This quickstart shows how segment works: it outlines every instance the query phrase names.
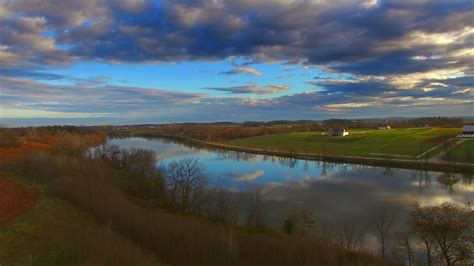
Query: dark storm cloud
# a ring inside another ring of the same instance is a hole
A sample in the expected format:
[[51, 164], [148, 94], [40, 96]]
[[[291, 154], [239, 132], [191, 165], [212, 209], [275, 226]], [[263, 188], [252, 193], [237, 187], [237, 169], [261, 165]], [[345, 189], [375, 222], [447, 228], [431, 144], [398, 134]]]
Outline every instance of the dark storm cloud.
[[[219, 1], [212, 3], [208, 1], [107, 1], [82, 0], [74, 1], [3, 1], [0, 29], [3, 37], [1, 41], [6, 53], [17, 55], [17, 63], [36, 62], [60, 63], [65, 60], [105, 60], [121, 62], [196, 60], [215, 60], [233, 56], [248, 56], [256, 60], [281, 60], [321, 65], [330, 64], [334, 69], [354, 73], [369, 74], [401, 73], [415, 71], [425, 71], [442, 67], [449, 61], [444, 59], [427, 61], [413, 60], [413, 56], [438, 54], [447, 51], [446, 47], [428, 43], [407, 46], [399, 45], [413, 32], [424, 32], [428, 34], [450, 33], [472, 26], [473, 7], [469, 1], [416, 2], [412, 1], [380, 1], [374, 4], [369, 1], [340, 2], [330, 1], [318, 3], [311, 1]], [[472, 40], [472, 36], [465, 36], [456, 43], [458, 49], [471, 46], [467, 40]], [[36, 52], [32, 55], [19, 49], [26, 46]], [[463, 63], [471, 66], [468, 60]]]

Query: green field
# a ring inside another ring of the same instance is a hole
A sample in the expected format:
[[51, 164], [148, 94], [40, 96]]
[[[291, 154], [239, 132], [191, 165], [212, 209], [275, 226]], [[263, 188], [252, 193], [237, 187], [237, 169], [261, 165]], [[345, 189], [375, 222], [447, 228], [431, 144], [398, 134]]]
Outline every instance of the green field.
[[449, 155], [449, 157], [450, 155], [452, 160], [462, 162], [474, 163], [474, 140], [471, 139], [464, 142], [453, 150]]
[[319, 154], [323, 153], [327, 154], [371, 156], [372, 153], [379, 153], [397, 155], [417, 156], [425, 151], [442, 143], [448, 139], [460, 133], [461, 129], [457, 128], [418, 128], [414, 129], [371, 130], [349, 130], [349, 136], [341, 137], [332, 137], [324, 135], [320, 132], [301, 132], [262, 136], [233, 140], [228, 143], [239, 146], [266, 149], [302, 152], [315, 153]]

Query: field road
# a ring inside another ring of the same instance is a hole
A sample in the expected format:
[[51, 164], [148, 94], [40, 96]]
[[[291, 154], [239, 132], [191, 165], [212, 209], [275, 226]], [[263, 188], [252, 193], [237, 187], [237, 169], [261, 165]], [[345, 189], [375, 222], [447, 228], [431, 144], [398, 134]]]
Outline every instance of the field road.
[[[446, 154], [446, 152], [443, 148], [441, 151], [429, 159], [430, 162], [437, 163], [445, 161], [443, 159]], [[455, 144], [450, 146], [448, 150], [448, 152], [452, 151], [453, 150], [464, 142], [468, 140], [467, 138], [460, 138], [462, 139], [457, 139]]]

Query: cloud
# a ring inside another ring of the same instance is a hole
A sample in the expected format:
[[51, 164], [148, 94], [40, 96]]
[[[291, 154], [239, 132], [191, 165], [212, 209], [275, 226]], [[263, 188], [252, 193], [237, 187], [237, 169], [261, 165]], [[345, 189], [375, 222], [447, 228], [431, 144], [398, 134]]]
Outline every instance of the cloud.
[[259, 170], [257, 171], [240, 175], [238, 175], [234, 177], [237, 181], [244, 182], [252, 181], [258, 178], [259, 177], [264, 175], [264, 171], [263, 170]]
[[[2, 108], [37, 110], [52, 112], [119, 114], [125, 116], [162, 117], [166, 119], [193, 120], [197, 117], [204, 120], [271, 119], [318, 118], [343, 113], [348, 116], [401, 115], [455, 115], [472, 113], [474, 65], [474, 51], [472, 44], [474, 33], [472, 4], [468, 1], [254, 1], [241, 0], [221, 1], [141, 1], [119, 0], [113, 1], [91, 0], [62, 1], [50, 0], [0, 0], [0, 95]], [[279, 62], [291, 67], [295, 65], [320, 68], [342, 78], [330, 80], [309, 80], [315, 91], [288, 95], [290, 86], [282, 84], [229, 86], [204, 88], [229, 94], [224, 97], [212, 97], [203, 93], [189, 93], [151, 88], [109, 85], [107, 77], [78, 78], [47, 72], [52, 68], [77, 62], [134, 63], [232, 60], [236, 58], [246, 61], [221, 74], [243, 74], [263, 76], [250, 64]], [[51, 85], [38, 81], [65, 81], [74, 85]], [[267, 97], [244, 97], [251, 95], [267, 95]]]
[[[343, 115], [348, 118], [393, 116], [446, 115], [455, 115], [461, 113], [470, 114], [473, 104], [472, 77], [463, 77], [441, 80], [426, 80], [416, 88], [408, 90], [400, 90], [381, 80], [377, 82], [372, 79], [358, 81], [357, 89], [351, 89], [354, 82], [319, 84], [320, 89], [308, 92], [265, 98], [238, 96], [213, 97], [206, 94], [182, 92], [152, 88], [147, 88], [128, 86], [115, 86], [102, 83], [100, 77], [97, 84], [69, 85], [53, 85], [23, 78], [0, 77], [0, 93], [1, 111], [10, 110], [0, 116], [0, 121], [4, 122], [8, 117], [13, 118], [12, 110], [21, 110], [22, 117], [34, 116], [35, 112], [46, 117], [83, 117], [82, 124], [92, 121], [124, 123], [191, 122], [266, 120], [285, 119], [323, 119]], [[364, 84], [384, 88], [372, 91], [365, 89]], [[447, 86], [436, 86], [431, 83], [442, 83]], [[427, 86], [434, 87], [429, 91], [422, 90]], [[14, 119], [13, 123], [20, 123]]]
[[42, 71], [38, 71], [25, 68], [11, 67], [1, 67], [0, 65], [0, 77], [20, 77], [31, 78], [41, 80], [54, 80], [69, 79], [71, 78], [63, 75], [61, 75]]
[[205, 88], [205, 89], [217, 91], [226, 92], [232, 94], [259, 94], [257, 95], [275, 94], [285, 92], [289, 89], [289, 85], [282, 85], [275, 84], [271, 85], [263, 86], [251, 85], [241, 86], [227, 87], [223, 87]]
[[163, 112], [172, 111], [180, 114], [179, 108], [199, 102], [205, 98], [206, 94], [190, 93], [186, 93], [168, 90], [125, 86], [114, 86], [103, 84], [100, 77], [96, 83], [92, 83], [94, 79], [73, 85], [52, 85], [30, 80], [20, 78], [0, 77], [0, 97], [2, 104], [2, 108], [28, 110], [35, 110], [49, 112], [76, 113], [111, 113], [132, 116], [138, 113], [146, 115], [147, 112]]
[[114, 115], [110, 113], [95, 113], [85, 112], [81, 113], [75, 112], [64, 112], [48, 111], [33, 109], [27, 108], [29, 109], [17, 108], [6, 108], [0, 107], [0, 113], [2, 118], [18, 119], [18, 118], [22, 119], [27, 118], [66, 118], [70, 119], [81, 118], [90, 118], [109, 117]]
[[[0, 44], [3, 48], [0, 58], [2, 64], [46, 63], [56, 64], [80, 60], [97, 60], [113, 62], [171, 62], [185, 60], [219, 60], [234, 56], [249, 57], [251, 61], [284, 61], [303, 64], [328, 66], [336, 71], [364, 74], [406, 73], [416, 71], [427, 71], [451, 66], [472, 68], [472, 60], [458, 58], [457, 63], [443, 55], [448, 53], [454, 55], [471, 48], [473, 35], [472, 17], [474, 12], [469, 1], [407, 2], [395, 1], [251, 1], [237, 0], [220, 2], [198, 1], [162, 1], [158, 4], [153, 1], [119, 1], [78, 0], [73, 3], [49, 0], [41, 1], [22, 0], [4, 2], [0, 11], [0, 33], [3, 37]], [[236, 73], [256, 74], [256, 72], [235, 69]], [[418, 60], [415, 58], [436, 58], [437, 54], [442, 56], [435, 60]], [[274, 20], [276, 13], [279, 19]]]
[[263, 75], [263, 73], [253, 68], [247, 67], [234, 67], [234, 68], [228, 71], [224, 71], [219, 73], [222, 74], [227, 75], [244, 74], [253, 75], [259, 77]]

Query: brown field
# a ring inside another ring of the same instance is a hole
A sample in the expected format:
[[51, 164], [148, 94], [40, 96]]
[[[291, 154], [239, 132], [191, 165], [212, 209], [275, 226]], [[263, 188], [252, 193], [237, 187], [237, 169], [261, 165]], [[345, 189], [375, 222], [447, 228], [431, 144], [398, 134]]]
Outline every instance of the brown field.
[[21, 147], [17, 148], [0, 148], [0, 161], [7, 160], [14, 160], [22, 158], [24, 155], [29, 154], [36, 151], [47, 150], [51, 148], [51, 145], [37, 142], [24, 142]]
[[[0, 225], [1, 225], [16, 217], [27, 210], [38, 201], [38, 193], [35, 192], [16, 182], [11, 178], [0, 172]], [[51, 145], [35, 142], [24, 142], [20, 148], [0, 148], [0, 161], [6, 161], [17, 160], [21, 158], [25, 155], [30, 154], [36, 151], [47, 150], [51, 148]]]
[[34, 191], [33, 191], [14, 181], [12, 179], [1, 173], [0, 174], [0, 225], [1, 225], [12, 219], [16, 217], [22, 213], [27, 210], [38, 201], [38, 194]]

